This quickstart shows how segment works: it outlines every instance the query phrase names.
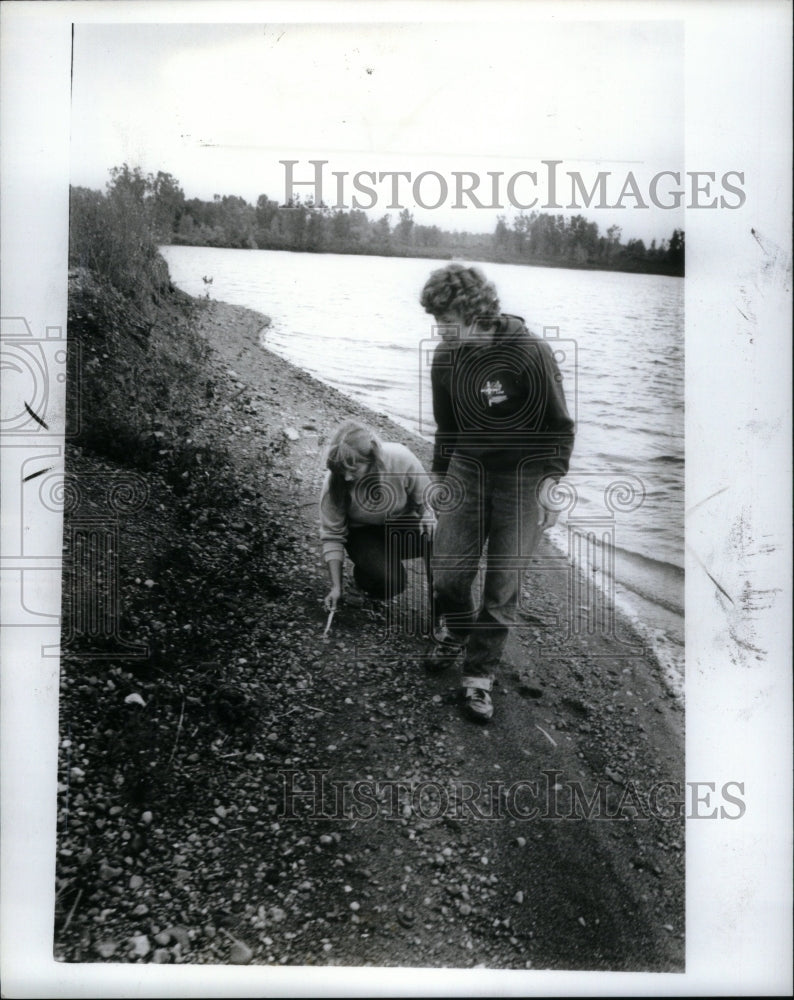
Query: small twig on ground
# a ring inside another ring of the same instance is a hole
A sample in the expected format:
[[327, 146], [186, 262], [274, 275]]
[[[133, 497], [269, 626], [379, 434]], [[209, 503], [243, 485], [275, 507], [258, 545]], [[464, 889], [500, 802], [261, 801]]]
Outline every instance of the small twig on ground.
[[232, 934], [224, 927], [220, 925], [219, 929], [229, 938], [229, 940], [237, 944], [241, 944], [240, 940]]
[[556, 747], [558, 745], [555, 741], [542, 727], [537, 724], [535, 724], [539, 730], [549, 741], [552, 745]]
[[56, 893], [55, 900], [57, 901], [63, 892], [70, 886], [74, 879], [66, 879], [60, 887]]
[[70, 923], [78, 903], [81, 897], [83, 890], [81, 886], [77, 893], [74, 901], [62, 929], [62, 934], [66, 931]]
[[185, 700], [183, 695], [182, 700], [180, 713], [174, 745], [168, 762], [169, 766], [173, 760], [177, 747], [181, 731], [184, 713]]
[[[304, 703], [297, 702], [295, 708], [299, 707], [323, 714], [328, 714], [323, 710], [313, 706], [308, 705]], [[287, 714], [295, 709], [290, 709]]]

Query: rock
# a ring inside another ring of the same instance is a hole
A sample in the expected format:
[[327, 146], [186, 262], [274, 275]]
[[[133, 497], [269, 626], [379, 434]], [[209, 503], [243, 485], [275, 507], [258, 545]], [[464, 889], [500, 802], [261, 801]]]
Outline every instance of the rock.
[[155, 964], [169, 964], [172, 960], [171, 952], [166, 948], [159, 948], [154, 951], [152, 958], [152, 962]]
[[161, 931], [155, 935], [155, 941], [159, 944], [164, 946], [169, 944], [171, 940], [170, 932], [165, 931]]
[[153, 816], [152, 812], [147, 810], [142, 813], [141, 818], [142, 822], [147, 825], [151, 824], [153, 820]]
[[300, 434], [295, 428], [291, 427], [286, 427], [283, 429], [283, 433], [286, 438], [291, 441], [296, 441], [300, 439]]
[[516, 843], [519, 848], [522, 848], [526, 846], [526, 840], [524, 837], [520, 836], [516, 838]]
[[522, 904], [524, 900], [524, 895], [523, 891], [519, 890], [515, 894], [513, 898], [516, 903]]
[[140, 694], [136, 693], [132, 693], [125, 697], [124, 702], [129, 705], [136, 704], [146, 708], [146, 703]]
[[139, 875], [135, 874], [130, 877], [129, 884], [129, 888], [135, 890], [139, 888], [143, 885], [143, 878]]
[[103, 880], [110, 880], [117, 877], [122, 873], [122, 869], [119, 867], [113, 867], [102, 861], [99, 872], [100, 876]]
[[147, 935], [137, 935], [130, 938], [130, 943], [132, 947], [133, 954], [138, 957], [144, 957], [150, 953], [151, 946]]
[[109, 940], [101, 940], [94, 945], [96, 950], [102, 958], [109, 958], [113, 956], [118, 949], [118, 945], [115, 941]]
[[168, 934], [171, 939], [180, 945], [184, 952], [190, 948], [190, 938], [187, 930], [184, 926], [176, 925], [166, 929], [165, 933]]
[[244, 943], [240, 941], [235, 941], [230, 950], [230, 963], [244, 965], [250, 963], [253, 957], [253, 951]]

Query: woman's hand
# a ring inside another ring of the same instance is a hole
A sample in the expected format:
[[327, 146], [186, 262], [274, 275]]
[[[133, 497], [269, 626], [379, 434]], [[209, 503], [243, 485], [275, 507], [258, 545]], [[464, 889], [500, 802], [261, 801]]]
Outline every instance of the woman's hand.
[[557, 521], [559, 513], [554, 507], [551, 495], [557, 482], [552, 478], [545, 478], [541, 484], [538, 494], [539, 514], [538, 523], [542, 530], [552, 527]]
[[325, 597], [323, 603], [326, 611], [335, 611], [337, 607], [338, 602], [341, 597], [341, 587], [337, 585], [333, 585], [328, 593]]
[[432, 539], [436, 526], [436, 516], [432, 509], [428, 506], [420, 513], [420, 532]]

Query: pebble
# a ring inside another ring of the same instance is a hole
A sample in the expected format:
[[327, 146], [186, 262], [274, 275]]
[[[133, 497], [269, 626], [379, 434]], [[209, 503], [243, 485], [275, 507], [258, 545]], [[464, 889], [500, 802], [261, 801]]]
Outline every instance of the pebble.
[[515, 893], [514, 897], [514, 901], [517, 903], [522, 904], [524, 900], [524, 892], [520, 890]]
[[136, 704], [146, 708], [146, 704], [144, 700], [141, 695], [135, 692], [126, 696], [124, 700], [125, 704]]
[[186, 928], [177, 925], [167, 928], [165, 933], [169, 935], [171, 939], [178, 943], [185, 951], [189, 949], [190, 945], [190, 938]]
[[141, 821], [146, 825], [151, 824], [153, 820], [153, 816], [152, 812], [147, 810], [141, 814]]
[[151, 946], [147, 935], [136, 935], [129, 939], [132, 946], [133, 953], [135, 956], [144, 957], [150, 953]]
[[584, 927], [585, 925], [586, 927], [586, 922], [584, 918], [580, 916], [578, 919], [579, 924]]
[[96, 943], [95, 948], [102, 958], [110, 958], [115, 954], [118, 948], [117, 943], [111, 940], [104, 940]]
[[159, 948], [154, 951], [152, 959], [154, 964], [169, 964], [172, 960], [171, 952], [166, 948]]
[[140, 888], [143, 884], [143, 878], [139, 875], [135, 874], [130, 877], [129, 888], [134, 890]]
[[241, 941], [235, 941], [230, 950], [230, 960], [231, 964], [235, 964], [244, 965], [250, 963], [253, 957], [253, 950]]
[[516, 843], [518, 847], [522, 848], [526, 846], [526, 839], [520, 836], [516, 839]]

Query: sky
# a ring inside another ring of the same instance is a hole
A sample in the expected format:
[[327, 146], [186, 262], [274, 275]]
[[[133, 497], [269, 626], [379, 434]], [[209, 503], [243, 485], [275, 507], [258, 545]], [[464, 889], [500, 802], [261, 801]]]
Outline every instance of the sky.
[[[492, 232], [497, 216], [488, 172], [502, 174], [497, 202], [509, 219], [518, 212], [507, 199], [506, 180], [521, 170], [536, 173], [537, 183], [524, 174], [513, 187], [514, 200], [526, 205], [539, 195], [538, 209], [547, 201], [543, 160], [559, 160], [563, 209], [571, 201], [569, 172], [580, 172], [589, 191], [599, 171], [611, 171], [607, 200], [613, 206], [629, 170], [638, 177], [648, 209], [629, 196], [623, 208], [579, 208], [602, 231], [619, 224], [625, 238], [662, 239], [683, 223], [683, 211], [654, 208], [647, 195], [647, 178], [662, 170], [684, 170], [683, 25], [677, 21], [555, 21], [506, 22], [266, 24], [76, 24], [74, 33], [71, 138], [71, 183], [104, 189], [110, 168], [125, 162], [149, 172], [170, 171], [190, 198], [234, 194], [254, 203], [261, 193], [282, 202], [288, 174], [281, 160], [294, 159], [293, 180], [314, 180], [313, 159], [325, 160], [323, 197], [333, 205], [338, 199], [335, 172], [343, 174], [342, 203], [351, 204], [354, 173], [406, 171], [393, 199], [390, 179], [377, 185], [371, 218], [408, 207], [417, 222], [476, 232]], [[468, 171], [480, 178], [479, 208], [465, 196], [455, 210], [454, 171]], [[415, 192], [414, 179], [425, 170], [441, 174], [450, 186], [445, 199], [439, 182], [425, 177]]]

